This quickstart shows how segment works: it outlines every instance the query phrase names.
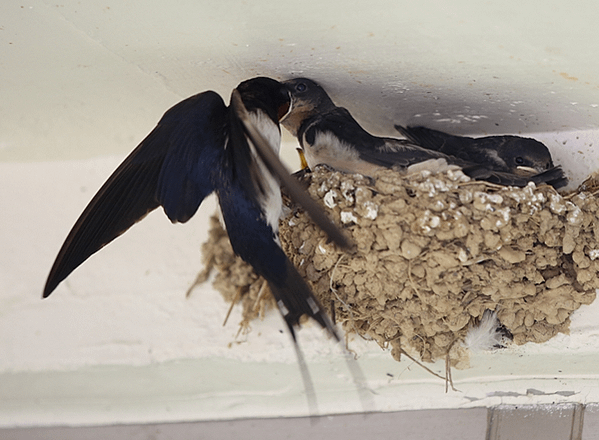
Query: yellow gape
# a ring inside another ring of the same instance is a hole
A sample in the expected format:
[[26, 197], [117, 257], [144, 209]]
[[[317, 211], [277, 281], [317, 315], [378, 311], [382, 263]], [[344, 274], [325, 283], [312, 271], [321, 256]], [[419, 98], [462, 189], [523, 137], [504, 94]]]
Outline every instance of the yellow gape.
[[308, 163], [307, 162], [303, 151], [301, 148], [297, 148], [297, 151], [300, 158], [301, 170], [308, 169], [309, 169]]

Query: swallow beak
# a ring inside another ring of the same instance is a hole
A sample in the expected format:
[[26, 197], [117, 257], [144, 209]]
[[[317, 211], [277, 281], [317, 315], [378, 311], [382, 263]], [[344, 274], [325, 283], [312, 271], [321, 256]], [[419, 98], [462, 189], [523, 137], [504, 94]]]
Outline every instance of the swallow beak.
[[516, 169], [517, 169], [517, 173], [516, 174], [524, 176], [530, 176], [538, 174], [543, 171], [542, 170], [540, 171], [532, 167], [522, 166], [517, 166]]

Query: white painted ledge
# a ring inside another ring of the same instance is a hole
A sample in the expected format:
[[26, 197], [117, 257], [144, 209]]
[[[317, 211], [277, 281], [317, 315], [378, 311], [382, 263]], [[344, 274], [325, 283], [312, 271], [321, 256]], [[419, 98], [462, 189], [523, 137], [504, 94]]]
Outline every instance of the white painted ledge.
[[[0, 196], [1, 239], [0, 321], [0, 427], [166, 422], [308, 415], [309, 411], [290, 339], [277, 312], [252, 325], [252, 332], [234, 344], [240, 315], [237, 309], [224, 329], [221, 324], [228, 306], [208, 283], [197, 289], [189, 300], [183, 294], [201, 267], [200, 246], [207, 234], [207, 222], [215, 207], [211, 199], [189, 224], [172, 226], [163, 214], [157, 211], [84, 264], [46, 300], [40, 300], [42, 286], [58, 248], [83, 207], [121, 158], [106, 158], [77, 161], [32, 164], [0, 163], [0, 187], [11, 188]], [[373, 405], [367, 411], [393, 411], [419, 409], [488, 407], [499, 404], [584, 403], [599, 402], [599, 322], [599, 302], [582, 308], [573, 315], [571, 335], [559, 335], [546, 344], [533, 344], [472, 356], [472, 368], [452, 373], [457, 391], [445, 392], [445, 384], [408, 360], [398, 363], [372, 343], [360, 340], [351, 342], [372, 393]], [[298, 333], [314, 383], [321, 415], [364, 411], [340, 351], [315, 326], [307, 325]], [[444, 365], [440, 361], [432, 368], [443, 375]]]

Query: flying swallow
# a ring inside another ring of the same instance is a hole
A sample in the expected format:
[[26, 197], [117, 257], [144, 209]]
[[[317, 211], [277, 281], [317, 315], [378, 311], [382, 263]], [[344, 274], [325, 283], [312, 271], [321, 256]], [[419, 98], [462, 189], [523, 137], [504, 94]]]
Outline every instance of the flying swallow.
[[419, 146], [444, 153], [448, 155], [457, 157], [467, 161], [475, 162], [497, 171], [507, 172], [524, 176], [530, 176], [541, 173], [554, 167], [550, 152], [545, 145], [534, 139], [511, 135], [491, 136], [476, 138], [461, 136], [456, 136], [421, 126], [403, 127], [399, 125], [395, 125], [396, 130], [402, 135]]
[[426, 162], [437, 166], [441, 163], [459, 166], [464, 173], [477, 180], [483, 180], [502, 185], [525, 186], [530, 180], [537, 184], [546, 183], [558, 188], [567, 184], [567, 180], [558, 166], [530, 176], [523, 176], [509, 172], [500, 171], [493, 168], [420, 146], [409, 140], [374, 136], [363, 129], [346, 109], [335, 105], [323, 88], [313, 81], [305, 78], [299, 78], [282, 82], [289, 88], [292, 99], [291, 110], [281, 121], [284, 127], [298, 138], [308, 164], [311, 168], [319, 164], [326, 164], [340, 171], [371, 176], [382, 167], [398, 169], [403, 170], [418, 163], [433, 160], [435, 162]]
[[180, 102], [166, 112], [156, 127], [124, 161], [108, 179], [84, 210], [68, 235], [50, 271], [43, 293], [44, 298], [48, 297], [61, 281], [93, 254], [123, 233], [160, 205], [172, 223], [185, 222], [193, 216], [204, 199], [213, 192], [217, 194], [227, 232], [234, 251], [266, 279], [294, 340], [296, 339], [294, 328], [303, 314], [310, 316], [338, 340], [338, 336], [330, 320], [307, 284], [281, 249], [278, 234], [278, 221], [282, 211], [280, 183], [295, 201], [305, 207], [335, 242], [342, 246], [349, 244], [345, 237], [293, 179], [278, 159], [280, 144], [279, 120], [290, 108], [290, 98], [288, 90], [275, 80], [259, 77], [241, 83], [232, 93], [231, 104], [227, 107], [220, 96], [212, 91], [206, 91]]

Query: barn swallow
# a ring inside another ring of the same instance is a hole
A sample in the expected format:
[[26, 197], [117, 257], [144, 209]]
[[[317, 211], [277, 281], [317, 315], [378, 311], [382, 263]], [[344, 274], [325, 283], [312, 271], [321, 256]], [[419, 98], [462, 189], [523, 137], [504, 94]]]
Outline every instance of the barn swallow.
[[503, 185], [526, 186], [530, 180], [537, 184], [546, 183], [558, 188], [567, 184], [567, 180], [559, 167], [554, 167], [531, 176], [524, 176], [498, 170], [437, 151], [422, 147], [408, 140], [374, 136], [363, 129], [346, 108], [336, 106], [323, 88], [313, 81], [305, 78], [299, 78], [282, 82], [289, 88], [292, 99], [291, 110], [281, 121], [284, 127], [298, 138], [308, 164], [311, 168], [319, 164], [325, 164], [341, 171], [371, 176], [382, 167], [404, 170], [418, 163], [433, 160], [425, 163], [437, 166], [444, 163], [460, 167], [464, 173], [475, 179]]
[[112, 174], [87, 206], [68, 235], [50, 271], [43, 293], [44, 298], [48, 297], [61, 281], [93, 254], [123, 233], [160, 205], [171, 221], [184, 223], [193, 216], [204, 199], [214, 191], [217, 195], [229, 238], [235, 253], [252, 266], [268, 283], [295, 342], [294, 327], [299, 326], [300, 317], [305, 314], [313, 318], [334, 337], [339, 340], [333, 325], [309, 287], [281, 249], [278, 234], [278, 221], [282, 211], [280, 183], [284, 186], [291, 197], [314, 215], [313, 219], [324, 228], [332, 239], [341, 246], [349, 244], [345, 237], [293, 179], [278, 159], [281, 135], [279, 121], [290, 108], [290, 96], [286, 88], [276, 81], [268, 78], [259, 77], [241, 83], [232, 93], [231, 104], [227, 107], [220, 96], [212, 91], [206, 91], [182, 101], [167, 111], [152, 131]]
[[439, 131], [420, 126], [403, 127], [399, 125], [395, 125], [396, 130], [402, 135], [419, 146], [444, 153], [448, 155], [457, 157], [467, 161], [475, 162], [497, 171], [507, 172], [523, 176], [530, 176], [541, 173], [554, 167], [550, 152], [545, 145], [534, 139], [511, 135], [491, 136], [476, 138], [452, 135]]

